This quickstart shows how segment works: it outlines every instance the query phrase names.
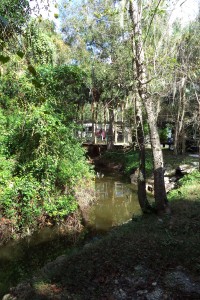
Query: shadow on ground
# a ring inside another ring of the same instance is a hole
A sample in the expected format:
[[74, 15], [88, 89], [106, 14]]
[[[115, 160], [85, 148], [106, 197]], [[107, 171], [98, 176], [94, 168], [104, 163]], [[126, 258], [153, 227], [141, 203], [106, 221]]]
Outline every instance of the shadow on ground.
[[41, 269], [40, 273], [30, 280], [12, 289], [10, 294], [3, 299], [27, 300], [62, 299], [75, 299], [79, 300], [103, 299], [107, 300], [134, 299], [160, 300], [167, 299], [200, 299], [200, 207], [200, 202], [194, 201], [179, 200], [172, 203], [172, 215], [159, 216], [153, 215], [146, 215], [135, 218], [130, 222], [113, 229], [108, 236], [100, 240], [86, 244], [79, 252], [68, 257], [64, 256], [59, 257], [54, 261], [49, 263]]

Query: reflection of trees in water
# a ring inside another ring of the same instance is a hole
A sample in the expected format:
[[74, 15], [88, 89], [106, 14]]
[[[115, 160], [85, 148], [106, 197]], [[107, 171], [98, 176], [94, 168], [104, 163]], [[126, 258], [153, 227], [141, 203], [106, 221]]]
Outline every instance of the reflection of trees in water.
[[105, 229], [122, 223], [126, 221], [132, 217], [133, 213], [140, 211], [137, 199], [137, 195], [122, 182], [104, 178], [96, 182], [96, 187], [97, 201], [95, 205], [91, 208], [90, 217], [90, 223], [93, 224], [97, 228], [103, 228]]

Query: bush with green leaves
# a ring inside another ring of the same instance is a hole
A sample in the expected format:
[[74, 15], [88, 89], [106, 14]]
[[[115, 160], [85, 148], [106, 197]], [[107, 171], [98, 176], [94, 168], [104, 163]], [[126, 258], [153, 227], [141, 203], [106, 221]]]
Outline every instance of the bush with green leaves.
[[49, 216], [57, 220], [59, 220], [63, 218], [76, 210], [78, 207], [77, 201], [74, 199], [76, 198], [71, 195], [67, 195], [69, 196], [63, 195], [53, 195], [53, 198], [50, 198], [44, 202], [44, 212]]
[[64, 125], [59, 115], [54, 112], [49, 104], [45, 103], [39, 107], [31, 105], [28, 111], [21, 113], [22, 115], [23, 122], [17, 123], [15, 128], [11, 132], [9, 138], [9, 145], [10, 155], [14, 155], [18, 163], [16, 171], [17, 174], [26, 174], [31, 173], [38, 180], [50, 180], [52, 184], [63, 185], [67, 184], [71, 186], [75, 183], [75, 178], [80, 178], [85, 176], [89, 176], [90, 172], [89, 168], [86, 162], [84, 150], [75, 138], [75, 126], [73, 123], [68, 126]]
[[[124, 171], [125, 175], [130, 176], [130, 174], [132, 174], [134, 169], [138, 168], [139, 162], [139, 152], [132, 149], [126, 152], [106, 152], [104, 156], [105, 158], [117, 163], [121, 163], [123, 166]], [[153, 161], [151, 152], [147, 149], [146, 152], [146, 170], [147, 176], [151, 176], [153, 171]]]
[[37, 225], [40, 216], [45, 215], [50, 217], [55, 220], [61, 219], [77, 209], [77, 204], [76, 200], [73, 196], [60, 194], [57, 190], [57, 194], [53, 193], [52, 194], [51, 185], [46, 183], [45, 186], [38, 181], [31, 175], [27, 175], [20, 177], [14, 177], [0, 193], [1, 212], [2, 216], [12, 221], [12, 225], [15, 233], [19, 233], [23, 234], [26, 229], [34, 230]]
[[200, 199], [200, 172], [196, 171], [194, 171], [189, 174], [185, 175], [183, 178], [178, 181], [178, 188], [173, 190], [169, 193], [169, 200], [192, 200], [199, 201]]
[[7, 40], [11, 38], [14, 34], [15, 33], [21, 33], [23, 27], [29, 17], [30, 13], [30, 9], [29, 2], [28, 0], [1, 0], [0, 7], [0, 31], [1, 29], [0, 38], [3, 40]]
[[41, 200], [40, 193], [41, 187], [39, 182], [34, 178], [30, 175], [20, 177], [14, 177], [12, 181], [8, 182], [7, 185], [0, 193], [1, 212], [4, 217], [12, 221], [13, 226], [16, 232], [22, 229], [29, 227], [33, 227], [37, 222], [37, 218], [41, 213]]
[[86, 159], [84, 150], [76, 138], [77, 126], [75, 121], [77, 112], [78, 102], [82, 100], [85, 89], [84, 78], [85, 74], [76, 66], [61, 66], [57, 67], [49, 66], [36, 66], [36, 70], [32, 65], [32, 71], [25, 72], [21, 75], [8, 73], [0, 80], [0, 106], [2, 107], [0, 125], [0, 129], [2, 134], [0, 139], [2, 159], [0, 163], [0, 214], [5, 218], [11, 220], [15, 233], [23, 234], [27, 228], [34, 229], [42, 215], [56, 220], [60, 220], [77, 209], [77, 191], [80, 181], [90, 181], [93, 177], [93, 173]]
[[54, 112], [51, 106], [47, 102], [39, 106], [31, 104], [26, 111], [20, 111], [9, 131], [7, 134], [7, 149], [10, 160], [2, 160], [0, 167], [1, 174], [1, 164], [5, 180], [0, 183], [2, 187], [0, 194], [1, 211], [3, 212], [3, 216], [13, 221], [15, 231], [22, 231], [26, 228], [36, 226], [39, 216], [43, 214], [56, 220], [61, 219], [77, 209], [77, 202], [74, 195], [77, 183], [82, 179], [92, 178], [92, 173], [89, 166], [86, 161], [84, 150], [74, 136], [75, 128], [74, 124], [66, 126], [58, 114]]

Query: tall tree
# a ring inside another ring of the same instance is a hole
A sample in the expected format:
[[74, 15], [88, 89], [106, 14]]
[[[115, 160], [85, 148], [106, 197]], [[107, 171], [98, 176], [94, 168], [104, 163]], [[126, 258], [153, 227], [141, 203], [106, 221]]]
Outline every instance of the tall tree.
[[[150, 79], [147, 73], [147, 68], [145, 58], [144, 44], [142, 26], [142, 7], [143, 9], [142, 1], [137, 1], [129, 0], [129, 11], [132, 24], [132, 29], [133, 39], [135, 54], [134, 61], [136, 72], [137, 90], [140, 97], [146, 109], [149, 127], [151, 140], [151, 145], [153, 154], [154, 166], [154, 191], [156, 207], [158, 211], [164, 211], [169, 210], [169, 207], [165, 188], [164, 175], [164, 167], [163, 156], [159, 136], [157, 125], [157, 121], [155, 109], [155, 104], [152, 97], [150, 97], [148, 83]], [[155, 14], [158, 6], [155, 9]], [[159, 0], [158, 4], [161, 2]]]

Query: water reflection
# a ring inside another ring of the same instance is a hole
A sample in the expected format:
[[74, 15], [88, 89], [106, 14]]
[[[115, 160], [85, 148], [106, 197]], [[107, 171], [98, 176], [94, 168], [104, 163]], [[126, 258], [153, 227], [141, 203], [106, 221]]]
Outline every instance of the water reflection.
[[[60, 255], [70, 253], [73, 249], [71, 239], [60, 231], [60, 227], [55, 227], [51, 228], [45, 228], [39, 232], [34, 234], [26, 239], [18, 242], [13, 241], [4, 246], [0, 247], [0, 298], [6, 293], [8, 293], [10, 287], [27, 278], [46, 263], [54, 259]], [[137, 195], [132, 186], [121, 181], [116, 177], [107, 177], [96, 179], [96, 187], [97, 201], [90, 209], [86, 216], [88, 224], [97, 230], [107, 230], [112, 227], [123, 223], [131, 218], [133, 214], [139, 214], [140, 210], [137, 199]]]
[[123, 223], [128, 220], [132, 218], [133, 214], [140, 214], [141, 212], [138, 202], [137, 197], [136, 191], [131, 188], [129, 184], [124, 183], [121, 181], [111, 177], [105, 177], [100, 179], [96, 179], [96, 192], [97, 200], [96, 204], [91, 207], [89, 214], [89, 225], [96, 228], [98, 230], [106, 230], [112, 227]]

